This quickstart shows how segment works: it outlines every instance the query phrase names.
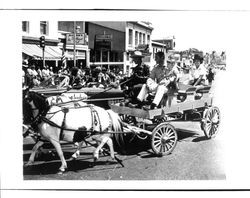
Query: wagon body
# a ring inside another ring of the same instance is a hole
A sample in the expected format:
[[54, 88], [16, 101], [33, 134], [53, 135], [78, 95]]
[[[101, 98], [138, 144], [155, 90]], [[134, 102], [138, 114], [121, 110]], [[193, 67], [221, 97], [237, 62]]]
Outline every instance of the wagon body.
[[152, 110], [147, 110], [122, 106], [118, 103], [110, 105], [111, 109], [122, 116], [123, 121], [128, 124], [128, 130], [132, 130], [137, 132], [136, 135], [140, 138], [145, 138], [145, 136], [151, 136], [151, 144], [154, 152], [159, 155], [168, 154], [172, 152], [177, 142], [177, 134], [173, 125], [171, 125], [171, 121], [185, 121], [189, 120], [194, 121], [199, 121], [201, 125], [201, 128], [204, 132], [206, 137], [209, 138], [215, 137], [218, 131], [218, 127], [220, 122], [220, 113], [218, 108], [213, 106], [213, 98], [210, 92], [211, 86], [206, 86], [196, 87], [180, 84], [179, 85], [179, 90], [170, 92], [164, 95], [160, 108]]

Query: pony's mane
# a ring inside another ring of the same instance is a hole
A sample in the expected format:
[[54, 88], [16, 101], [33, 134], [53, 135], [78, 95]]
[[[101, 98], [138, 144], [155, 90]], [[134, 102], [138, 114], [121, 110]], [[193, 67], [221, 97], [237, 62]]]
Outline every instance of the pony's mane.
[[34, 92], [30, 92], [30, 96], [33, 101], [35, 106], [37, 107], [35, 108], [38, 108], [40, 113], [46, 113], [49, 109], [50, 108], [48, 102], [46, 101], [46, 97], [38, 93]]

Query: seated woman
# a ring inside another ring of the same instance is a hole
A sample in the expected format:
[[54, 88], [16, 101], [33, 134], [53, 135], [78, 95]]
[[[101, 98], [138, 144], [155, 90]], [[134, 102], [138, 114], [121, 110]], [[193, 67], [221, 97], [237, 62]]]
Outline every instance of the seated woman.
[[193, 61], [194, 64], [192, 68], [191, 69], [191, 75], [193, 79], [191, 80], [190, 84], [194, 86], [201, 85], [207, 85], [206, 80], [207, 70], [202, 63], [203, 63], [203, 57], [198, 54], [195, 54]]

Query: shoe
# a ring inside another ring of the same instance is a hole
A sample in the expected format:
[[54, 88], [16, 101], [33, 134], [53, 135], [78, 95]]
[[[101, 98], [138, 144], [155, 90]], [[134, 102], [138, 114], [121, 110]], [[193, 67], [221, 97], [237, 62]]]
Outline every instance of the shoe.
[[137, 108], [138, 106], [138, 104], [129, 103], [128, 106], [128, 107], [133, 108]]
[[150, 110], [151, 110], [150, 105], [144, 105], [142, 108], [147, 111]]
[[151, 103], [150, 108], [151, 110], [156, 109], [157, 109], [157, 105], [155, 103]]
[[153, 103], [150, 104], [152, 105], [144, 105], [143, 108], [145, 110], [152, 110], [157, 109], [157, 105]]
[[122, 102], [118, 105], [121, 106], [125, 106], [125, 102]]

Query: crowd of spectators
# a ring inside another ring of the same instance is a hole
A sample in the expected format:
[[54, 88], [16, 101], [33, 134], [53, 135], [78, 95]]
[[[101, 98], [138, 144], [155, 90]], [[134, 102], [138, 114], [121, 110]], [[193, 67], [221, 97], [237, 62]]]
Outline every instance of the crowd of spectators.
[[84, 87], [90, 87], [90, 86], [102, 88], [106, 88], [114, 83], [118, 84], [125, 76], [121, 71], [117, 70], [109, 70], [103, 66], [103, 68], [99, 66], [91, 69], [89, 68], [80, 68], [76, 67], [68, 68], [63, 68], [57, 71], [58, 72], [53, 71], [53, 68], [46, 65], [43, 69], [34, 64], [30, 64], [29, 65], [27, 61], [23, 61], [22, 70], [22, 84], [23, 88], [29, 87], [30, 88], [50, 83], [52, 86], [54, 81], [47, 81], [54, 76], [62, 76], [66, 77], [65, 86], [77, 88]]
[[[130, 77], [129, 77], [120, 70], [110, 70], [105, 67], [98, 66], [94, 68], [79, 68], [75, 67], [71, 68], [63, 68], [57, 71], [53, 71], [53, 68], [46, 65], [44, 67], [40, 67], [33, 63], [29, 63], [25, 60], [23, 61], [22, 72], [22, 81], [23, 87], [30, 87], [38, 86], [42, 83], [47, 81], [50, 78], [55, 75], [63, 75], [68, 77], [68, 82], [64, 83], [70, 87], [82, 87], [86, 86], [88, 87], [92, 86], [95, 87], [106, 88], [111, 85], [118, 84], [130, 78], [130, 81], [126, 85], [130, 88], [139, 83], [146, 83], [144, 82], [138, 82], [142, 79], [146, 79], [149, 75], [149, 70], [146, 71], [147, 67], [145, 67], [143, 62], [136, 63], [142, 58], [140, 56], [132, 54], [131, 57], [137, 66], [132, 69], [132, 73]], [[226, 65], [226, 55], [223, 51], [220, 56], [214, 50], [211, 54], [207, 53], [203, 55], [203, 65], [206, 69], [206, 83], [209, 84], [214, 80], [215, 70], [218, 64]], [[191, 74], [192, 67], [194, 66], [193, 59], [195, 54], [189, 54], [188, 56], [180, 58], [177, 56], [175, 63], [180, 73], [180, 80], [186, 84]], [[142, 66], [144, 69], [140, 70]]]

